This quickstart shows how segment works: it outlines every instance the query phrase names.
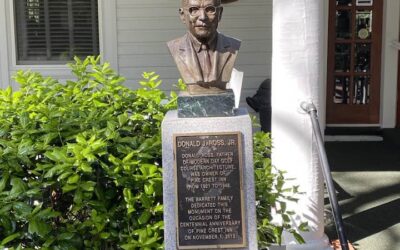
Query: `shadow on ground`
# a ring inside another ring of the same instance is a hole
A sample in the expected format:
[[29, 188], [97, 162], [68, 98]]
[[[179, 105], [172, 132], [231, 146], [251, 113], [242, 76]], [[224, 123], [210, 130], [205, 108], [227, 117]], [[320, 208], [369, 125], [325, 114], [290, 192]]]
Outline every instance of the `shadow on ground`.
[[[326, 149], [333, 176], [348, 239], [353, 242], [356, 248], [362, 250], [389, 250], [400, 249], [400, 144], [386, 139], [384, 141], [378, 142], [326, 142]], [[331, 239], [337, 238], [336, 230], [332, 218], [328, 199], [325, 199], [326, 209], [326, 232]]]
[[325, 145], [329, 161], [332, 171], [336, 172], [345, 171], [400, 171], [400, 146], [390, 142], [383, 141], [381, 142], [327, 142]]

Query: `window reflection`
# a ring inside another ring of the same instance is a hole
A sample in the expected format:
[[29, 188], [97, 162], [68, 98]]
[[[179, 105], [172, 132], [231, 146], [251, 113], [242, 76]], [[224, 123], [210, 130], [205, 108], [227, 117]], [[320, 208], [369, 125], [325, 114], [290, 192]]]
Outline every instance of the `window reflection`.
[[357, 38], [362, 39], [369, 39], [371, 38], [372, 26], [372, 10], [357, 10], [356, 13], [356, 21], [355, 30]]
[[340, 11], [336, 11], [336, 37], [338, 38], [347, 39], [351, 37], [350, 21], [351, 19], [351, 11], [345, 10], [338, 10]]
[[349, 77], [341, 76], [337, 76], [339, 77], [335, 77], [334, 87], [334, 91], [333, 102], [336, 104], [348, 104], [349, 102]]
[[354, 87], [353, 104], [367, 104], [369, 103], [370, 93], [370, 78], [366, 76], [359, 76], [354, 78]]
[[351, 6], [352, 4], [352, 0], [337, 0], [336, 3], [338, 6]]
[[355, 46], [355, 65], [354, 70], [357, 72], [369, 72], [370, 68], [370, 60], [371, 44], [369, 43], [357, 43]]
[[29, 0], [27, 1], [26, 2], [26, 16], [29, 21], [32, 22], [39, 24], [40, 20], [40, 11], [41, 5], [43, 5], [44, 4], [38, 1], [40, 0]]
[[335, 53], [335, 71], [338, 72], [349, 72], [350, 70], [350, 61], [351, 49], [350, 44], [336, 44]]

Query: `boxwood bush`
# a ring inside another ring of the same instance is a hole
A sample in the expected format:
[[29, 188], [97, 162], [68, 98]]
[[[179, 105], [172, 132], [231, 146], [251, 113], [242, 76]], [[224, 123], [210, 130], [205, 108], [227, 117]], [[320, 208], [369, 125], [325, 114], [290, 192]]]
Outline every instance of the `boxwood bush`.
[[[70, 66], [77, 80], [61, 83], [50, 77], [46, 78], [35, 72], [18, 72], [14, 78], [20, 85], [20, 90], [14, 92], [10, 87], [0, 91], [0, 248], [21, 249], [163, 249], [163, 224], [161, 146], [160, 125], [165, 113], [176, 106], [176, 95], [173, 91], [169, 97], [157, 87], [162, 83], [156, 73], [143, 73], [142, 88], [131, 90], [122, 85], [124, 79], [116, 74], [107, 63], [99, 64], [99, 58], [89, 57], [84, 60], [76, 59]], [[259, 223], [259, 240], [262, 247], [272, 242], [279, 242], [282, 229], [292, 230], [288, 222], [290, 211], [285, 211], [285, 203], [297, 192], [296, 187], [283, 189], [283, 173], [273, 171], [267, 154], [270, 147], [269, 136], [261, 132], [255, 134], [255, 166]], [[276, 225], [271, 222], [271, 210], [276, 204], [280, 204], [277, 214], [283, 218], [283, 223]]]

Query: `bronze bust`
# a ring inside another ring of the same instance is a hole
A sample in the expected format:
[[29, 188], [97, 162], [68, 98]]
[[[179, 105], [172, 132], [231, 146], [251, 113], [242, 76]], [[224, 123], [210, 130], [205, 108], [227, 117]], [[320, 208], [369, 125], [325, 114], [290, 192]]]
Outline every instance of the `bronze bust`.
[[174, 59], [183, 80], [188, 86], [189, 93], [198, 93], [217, 92], [226, 89], [226, 85], [230, 79], [237, 53], [240, 47], [240, 41], [222, 34], [217, 31], [218, 24], [222, 16], [223, 8], [221, 5], [221, 0], [182, 0], [179, 14], [182, 21], [186, 26], [188, 31], [184, 36], [168, 42], [167, 45]]

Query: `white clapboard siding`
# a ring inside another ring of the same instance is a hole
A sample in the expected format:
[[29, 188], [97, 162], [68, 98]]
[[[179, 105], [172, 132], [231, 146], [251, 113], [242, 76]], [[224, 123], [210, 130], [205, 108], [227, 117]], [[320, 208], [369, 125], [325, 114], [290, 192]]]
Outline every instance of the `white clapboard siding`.
[[[119, 46], [119, 50], [118, 50], [121, 55], [155, 55], [155, 54], [159, 55], [166, 54], [170, 55], [165, 43], [161, 47], [159, 42], [138, 42], [136, 43], [120, 43]], [[271, 45], [272, 39], [266, 40], [257, 40], [249, 41], [247, 40], [243, 42], [243, 39], [239, 55], [243, 51], [248, 52], [267, 53], [271, 53]]]
[[[73, 81], [77, 79], [73, 74], [70, 68], [65, 68], [46, 70], [40, 70], [40, 67], [36, 67], [38, 68], [32, 69], [32, 71], [39, 72], [41, 73], [43, 77], [51, 77], [55, 79], [60, 82], [64, 82], [67, 80], [73, 80]], [[14, 70], [11, 70], [9, 74], [14, 75], [18, 72]]]
[[[127, 79], [124, 84], [132, 88], [137, 88], [143, 71], [155, 71], [163, 81], [162, 88], [167, 91], [171, 90], [179, 77], [175, 64], [166, 46], [166, 42], [183, 35], [186, 31], [178, 16], [178, 9], [180, 5], [180, 0], [117, 0], [117, 29], [119, 73]], [[218, 30], [227, 35], [240, 39], [242, 43], [235, 66], [239, 70], [244, 72], [244, 79], [242, 93], [241, 104], [245, 105], [245, 97], [254, 95], [260, 83], [271, 75], [272, 35], [272, 0], [238, 0], [237, 2], [225, 4], [221, 23]]]
[[[8, 78], [8, 67], [5, 66], [7, 66], [2, 59], [2, 52], [0, 49], [0, 88], [4, 89], [4, 88], [8, 87], [9, 83]], [[1, 44], [0, 46], [1, 48]]]
[[[178, 30], [171, 30], [161, 29], [159, 30], [133, 30], [135, 31], [127, 30], [122, 30], [118, 32], [118, 40], [130, 43], [143, 42], [159, 42], [160, 37], [164, 38], [168, 37], [172, 37], [171, 39], [182, 35], [182, 29]], [[240, 39], [244, 43], [247, 41], [255, 41], [263, 39], [267, 39], [266, 31], [273, 31], [269, 28], [224, 28], [222, 33], [229, 34], [229, 36], [236, 37], [240, 35], [244, 37]], [[155, 36], [156, 33], [159, 36]]]
[[[124, 65], [128, 64], [134, 67], [165, 67], [169, 66], [174, 63], [172, 57], [168, 54], [150, 54], [146, 55], [120, 55], [119, 58], [120, 65]], [[236, 68], [242, 71], [240, 67], [239, 68], [240, 63], [244, 65], [253, 65], [266, 64], [266, 59], [257, 55], [261, 54], [257, 52], [247, 52], [241, 51], [237, 58], [237, 64]]]
[[[126, 17], [121, 19], [118, 26], [118, 31], [127, 30], [133, 31], [148, 30], [160, 30], [160, 23], [159, 19], [153, 18]], [[233, 17], [227, 17], [223, 14], [223, 22], [229, 23], [229, 26], [237, 28], [249, 28], [249, 26], [256, 28], [261, 28], [272, 27], [271, 23], [265, 23], [265, 17], [251, 17], [253, 16], [243, 17], [239, 16]], [[183, 25], [176, 26], [178, 22], [180, 25], [180, 20], [177, 15], [173, 17], [167, 17], [163, 18], [163, 25], [173, 27], [169, 30], [176, 30], [182, 32]], [[133, 27], [131, 26], [131, 22], [134, 20], [137, 26]], [[220, 28], [225, 25], [221, 24]]]
[[[248, 76], [257, 77], [264, 77], [265, 75], [265, 65], [244, 65], [241, 67], [241, 71], [245, 72]], [[119, 73], [126, 78], [131, 79], [133, 79], [141, 75], [143, 71], [148, 71], [148, 67], [136, 67], [134, 68], [120, 68], [120, 69]], [[165, 79], [167, 78], [171, 79], [175, 79], [177, 73], [178, 73], [175, 66], [168, 66], [166, 67], [159, 67], [159, 69], [157, 72], [161, 77], [161, 79]], [[253, 87], [255, 88], [259, 86], [252, 86], [246, 85], [249, 87]]]

